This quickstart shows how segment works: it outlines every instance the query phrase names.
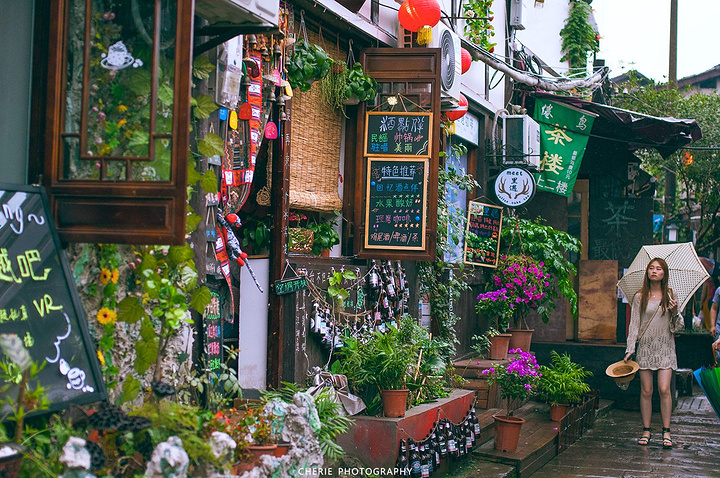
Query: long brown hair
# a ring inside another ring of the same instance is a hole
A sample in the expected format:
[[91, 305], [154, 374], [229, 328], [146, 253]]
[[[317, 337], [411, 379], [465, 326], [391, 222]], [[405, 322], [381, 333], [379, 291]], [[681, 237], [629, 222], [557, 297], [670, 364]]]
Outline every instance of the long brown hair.
[[645, 271], [645, 277], [641, 289], [637, 292], [641, 294], [641, 310], [644, 314], [646, 310], [650, 291], [650, 280], [648, 276], [649, 267], [655, 262], [659, 264], [664, 272], [663, 277], [660, 282], [661, 290], [661, 307], [664, 314], [668, 306], [669, 298], [669, 293], [672, 293], [668, 286], [669, 274], [669, 269], [665, 260], [661, 258], [653, 258], [648, 264]]

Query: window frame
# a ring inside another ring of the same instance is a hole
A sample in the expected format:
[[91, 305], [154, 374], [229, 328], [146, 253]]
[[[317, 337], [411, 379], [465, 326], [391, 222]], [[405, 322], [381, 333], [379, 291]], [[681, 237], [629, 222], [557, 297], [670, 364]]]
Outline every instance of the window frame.
[[[65, 242], [102, 242], [140, 244], [182, 244], [185, 240], [185, 220], [187, 213], [186, 183], [189, 155], [190, 113], [194, 15], [192, 0], [178, 0], [175, 22], [174, 93], [170, 181], [143, 182], [131, 181], [74, 180], [62, 178], [62, 147], [66, 98], [67, 46], [70, 0], [58, 0], [46, 3], [46, 10], [49, 14], [48, 50], [46, 67], [47, 85], [45, 115], [34, 115], [33, 131], [43, 131], [45, 135], [43, 173], [39, 180], [48, 192], [52, 213], [61, 239]], [[91, 0], [85, 0], [86, 6], [91, 4]]]

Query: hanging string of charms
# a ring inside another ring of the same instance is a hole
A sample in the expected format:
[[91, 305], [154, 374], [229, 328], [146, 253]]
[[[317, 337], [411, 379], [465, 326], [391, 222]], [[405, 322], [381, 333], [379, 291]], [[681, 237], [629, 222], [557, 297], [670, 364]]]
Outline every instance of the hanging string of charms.
[[[343, 346], [343, 336], [358, 336], [373, 330], [385, 333], [391, 325], [396, 327], [399, 318], [408, 312], [408, 304], [410, 292], [406, 274], [401, 262], [379, 261], [372, 260], [369, 270], [361, 277], [354, 279], [349, 286], [344, 288], [350, 296], [354, 295], [357, 299], [354, 303], [355, 308], [354, 312], [346, 312], [344, 306], [337, 304], [331, 299], [327, 288], [321, 287], [306, 276], [309, 292], [313, 305], [313, 310], [310, 316], [310, 330], [320, 337], [322, 345], [333, 350]], [[292, 268], [288, 261], [287, 266], [297, 275], [302, 275]]]

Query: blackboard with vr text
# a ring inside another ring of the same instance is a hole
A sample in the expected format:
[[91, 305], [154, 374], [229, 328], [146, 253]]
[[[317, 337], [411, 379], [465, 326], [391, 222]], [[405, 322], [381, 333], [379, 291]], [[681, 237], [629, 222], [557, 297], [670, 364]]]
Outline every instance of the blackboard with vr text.
[[[67, 260], [63, 251], [49, 211], [47, 199], [42, 188], [19, 185], [0, 184], [0, 334], [15, 335], [21, 340], [33, 361], [46, 364], [36, 380], [45, 388], [50, 403], [50, 411], [66, 408], [70, 403], [81, 404], [105, 400], [106, 391], [94, 345], [88, 332], [87, 324]], [[7, 393], [13, 397], [17, 397], [17, 387], [12, 387]], [[8, 351], [0, 354], [0, 360], [9, 361]]]
[[487, 267], [497, 267], [502, 222], [502, 207], [495, 206], [473, 201], [469, 201], [468, 205], [467, 226], [466, 224], [464, 255], [464, 263]]
[[364, 156], [403, 156], [430, 157], [432, 113], [412, 112], [366, 112]]
[[364, 244], [366, 249], [424, 250], [426, 238], [427, 198], [428, 178], [427, 174], [428, 160], [368, 158], [367, 173], [367, 185], [365, 209], [365, 230]]

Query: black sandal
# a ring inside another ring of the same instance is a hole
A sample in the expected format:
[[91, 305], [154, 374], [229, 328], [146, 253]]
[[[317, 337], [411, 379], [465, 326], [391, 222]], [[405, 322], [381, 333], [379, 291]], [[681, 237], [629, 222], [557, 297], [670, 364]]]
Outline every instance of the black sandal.
[[671, 430], [672, 429], [663, 427], [662, 429], [663, 437], [663, 448], [666, 449], [672, 449], [673, 447], [673, 443], [670, 437], [665, 437], [666, 433], [670, 434]]
[[[643, 436], [638, 440], [637, 444], [641, 446], [647, 446], [649, 442], [650, 438], [651, 427], [643, 427]], [[648, 432], [647, 436], [644, 435], [644, 432]]]

